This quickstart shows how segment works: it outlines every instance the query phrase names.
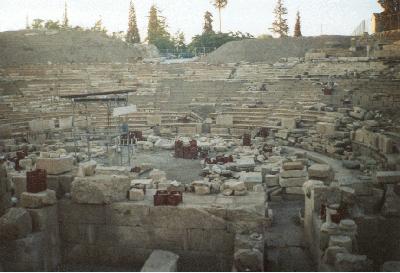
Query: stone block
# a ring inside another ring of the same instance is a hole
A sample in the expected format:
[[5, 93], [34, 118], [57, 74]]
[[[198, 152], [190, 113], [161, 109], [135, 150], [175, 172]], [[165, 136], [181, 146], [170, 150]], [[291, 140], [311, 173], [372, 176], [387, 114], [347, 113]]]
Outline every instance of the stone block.
[[242, 172], [240, 178], [241, 181], [243, 181], [247, 189], [248, 190], [252, 190], [254, 186], [261, 184], [262, 184], [262, 179], [261, 172], [245, 172], [247, 173]]
[[345, 253], [339, 253], [336, 255], [335, 268], [337, 271], [346, 272], [365, 272], [370, 271], [372, 264], [365, 255], [357, 255]]
[[255, 163], [254, 158], [246, 157], [248, 158], [241, 158], [236, 160], [236, 167], [240, 170], [249, 170], [254, 169], [255, 165]]
[[79, 164], [79, 171], [81, 174], [81, 176], [91, 176], [95, 175], [95, 174], [97, 163], [95, 160], [89, 160], [91, 161], [84, 162]]
[[33, 163], [31, 158], [26, 158], [19, 161], [20, 168], [21, 166], [22, 168], [22, 169], [30, 171], [31, 169], [32, 171]]
[[14, 186], [14, 193], [17, 198], [21, 198], [20, 197], [22, 193], [27, 191], [27, 184], [26, 175], [25, 173], [23, 174], [17, 174], [12, 176], [11, 179]]
[[281, 121], [282, 127], [286, 129], [293, 129], [297, 128], [297, 124], [296, 119], [292, 118], [282, 118]]
[[132, 180], [131, 181], [131, 187], [139, 188], [142, 189], [146, 188], [147, 189], [152, 189], [154, 188], [153, 181], [152, 179], [134, 179]]
[[224, 181], [223, 188], [226, 189], [230, 189], [234, 191], [243, 191], [247, 189], [245, 183], [243, 181], [229, 180], [225, 182]]
[[349, 236], [335, 235], [334, 236], [330, 236], [329, 245], [330, 246], [334, 246], [343, 247], [347, 249], [350, 254], [352, 251], [352, 240]]
[[10, 208], [7, 213], [0, 218], [0, 241], [14, 240], [25, 237], [32, 232], [32, 219], [29, 213], [26, 209], [22, 208]]
[[287, 195], [288, 194], [301, 195], [305, 195], [304, 194], [302, 187], [288, 187], [285, 190]]
[[127, 199], [127, 194], [130, 188], [130, 183], [129, 178], [125, 176], [113, 175], [109, 176], [105, 175], [95, 175], [97, 176], [81, 177], [76, 177], [72, 183], [71, 194], [73, 201], [78, 203], [95, 204], [109, 204], [113, 202], [122, 201]]
[[[63, 199], [58, 202], [58, 213], [60, 222], [65, 223], [70, 223], [74, 225], [83, 224], [89, 224], [104, 225], [106, 222], [106, 206], [102, 205], [94, 204], [81, 204], [75, 203], [67, 199]], [[111, 207], [115, 204], [111, 204], [110, 207]]]
[[198, 195], [205, 195], [210, 194], [210, 187], [207, 185], [196, 185], [194, 186], [195, 192]]
[[307, 177], [308, 174], [306, 170], [305, 169], [303, 170], [289, 170], [283, 171], [280, 173], [280, 177], [283, 178], [294, 178]]
[[32, 228], [33, 232], [34, 232], [44, 231], [49, 229], [52, 227], [57, 227], [58, 229], [58, 219], [57, 206], [48, 206], [43, 208], [35, 209], [28, 209], [29, 212], [32, 220]]
[[303, 170], [304, 168], [303, 162], [299, 161], [296, 161], [292, 162], [287, 162], [283, 163], [282, 168], [284, 168], [282, 169], [286, 171], [293, 170]]
[[39, 169], [45, 169], [47, 172], [47, 174], [56, 175], [60, 174], [65, 173], [72, 170], [73, 168], [73, 158], [69, 156], [68, 157], [52, 158], [38, 158], [36, 162], [36, 168]]
[[48, 189], [45, 191], [34, 193], [24, 192], [21, 194], [20, 203], [21, 206], [27, 208], [39, 208], [56, 204], [57, 200], [55, 191]]
[[144, 199], [144, 193], [143, 189], [138, 189], [134, 188], [130, 190], [129, 191], [129, 200], [132, 201], [143, 201]]
[[289, 178], [284, 178], [280, 177], [279, 180], [279, 184], [282, 188], [295, 187], [302, 187], [305, 182], [307, 181], [307, 177]]
[[152, 252], [150, 256], [146, 261], [141, 270], [141, 272], [177, 272], [177, 265], [179, 257], [179, 256], [171, 252], [167, 251], [160, 250], [156, 250]]
[[303, 189], [304, 194], [309, 198], [311, 197], [311, 194], [315, 187], [322, 186], [324, 186], [324, 183], [322, 181], [316, 180], [309, 180], [305, 182], [302, 187]]
[[308, 173], [310, 178], [314, 178], [319, 179], [317, 178], [325, 179], [331, 177], [333, 172], [330, 166], [326, 164], [312, 164], [308, 169]]
[[180, 207], [159, 206], [157, 207], [150, 207], [150, 214], [147, 220], [155, 227], [160, 227], [164, 228], [177, 229], [196, 228], [201, 227], [204, 229], [226, 229], [227, 223], [222, 219], [211, 214], [200, 208]]
[[[129, 202], [119, 202], [108, 205], [105, 209], [105, 222], [107, 225], [130, 226], [138, 226], [151, 225], [149, 219], [150, 211], [150, 207], [141, 204]], [[99, 217], [100, 220], [100, 214]]]
[[279, 176], [277, 175], [267, 175], [269, 174], [265, 175], [265, 182], [268, 187], [273, 187], [279, 185]]
[[323, 257], [324, 262], [330, 265], [334, 265], [334, 264], [336, 260], [336, 255], [339, 253], [348, 253], [348, 251], [346, 248], [338, 246], [330, 246], [325, 250], [324, 259]]
[[378, 183], [389, 184], [396, 184], [400, 182], [400, 171], [380, 171], [376, 173], [376, 180]]

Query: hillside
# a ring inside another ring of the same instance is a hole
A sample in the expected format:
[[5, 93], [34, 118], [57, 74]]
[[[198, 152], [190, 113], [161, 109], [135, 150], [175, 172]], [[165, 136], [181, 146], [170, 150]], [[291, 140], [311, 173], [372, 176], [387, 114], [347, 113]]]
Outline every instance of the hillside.
[[205, 59], [208, 63], [214, 64], [227, 63], [234, 63], [242, 61], [249, 62], [268, 62], [273, 63], [277, 61], [281, 58], [294, 57], [304, 57], [306, 52], [312, 49], [324, 48], [328, 44], [334, 44], [342, 48], [349, 48], [350, 46], [351, 37], [345, 36], [320, 36], [316, 37], [310, 37], [294, 38], [290, 37], [281, 39], [269, 39], [265, 40], [257, 39], [253, 39], [230, 42], [222, 46], [215, 51], [208, 55]]
[[21, 31], [12, 31], [0, 33], [0, 66], [8, 66], [26, 64], [55, 63], [55, 64], [70, 63], [125, 63], [138, 58], [149, 58], [158, 57], [158, 51], [154, 46], [140, 45], [129, 45], [123, 41], [111, 38], [99, 32], [69, 30], [65, 31], [53, 31], [23, 30]]

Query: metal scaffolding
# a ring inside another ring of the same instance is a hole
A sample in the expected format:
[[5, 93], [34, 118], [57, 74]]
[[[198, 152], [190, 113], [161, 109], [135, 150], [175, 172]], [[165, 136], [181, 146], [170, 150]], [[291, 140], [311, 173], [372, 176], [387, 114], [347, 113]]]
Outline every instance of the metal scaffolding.
[[[78, 136], [80, 140], [82, 137], [86, 138], [87, 144], [87, 153], [90, 160], [91, 158], [91, 152], [90, 148], [93, 137], [100, 135], [95, 132], [90, 130], [89, 121], [89, 116], [88, 105], [92, 103], [103, 103], [107, 108], [107, 114], [106, 112], [107, 120], [107, 153], [112, 141], [112, 139], [121, 136], [122, 132], [119, 124], [116, 124], [116, 130], [112, 130], [112, 118], [111, 120], [112, 110], [114, 107], [125, 106], [128, 104], [128, 94], [137, 90], [118, 90], [116, 91], [100, 92], [85, 94], [69, 95], [61, 96], [61, 98], [71, 99], [73, 111], [72, 122], [72, 132], [73, 136], [75, 157], [78, 149]], [[75, 116], [78, 103], [79, 104], [83, 105], [85, 109], [84, 113], [86, 124], [86, 130], [83, 134], [77, 132], [77, 128]], [[121, 145], [121, 141], [117, 141], [117, 145]], [[121, 159], [121, 165], [123, 163]], [[120, 149], [121, 151], [124, 149]]]

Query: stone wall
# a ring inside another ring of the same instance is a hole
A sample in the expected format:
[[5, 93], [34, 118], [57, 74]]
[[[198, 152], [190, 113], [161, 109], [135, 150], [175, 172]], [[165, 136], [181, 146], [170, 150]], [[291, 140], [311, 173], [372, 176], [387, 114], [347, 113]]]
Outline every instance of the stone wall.
[[181, 270], [197, 270], [229, 271], [232, 265], [233, 246], [235, 234], [226, 221], [209, 213], [203, 209], [187, 207], [156, 207], [126, 202], [114, 203], [110, 205], [98, 205], [76, 204], [68, 200], [59, 201], [59, 212], [61, 232], [61, 238], [64, 244], [63, 251], [63, 263], [75, 263], [112, 265], [141, 266], [154, 249], [161, 249], [173, 252], [180, 256], [179, 265]]

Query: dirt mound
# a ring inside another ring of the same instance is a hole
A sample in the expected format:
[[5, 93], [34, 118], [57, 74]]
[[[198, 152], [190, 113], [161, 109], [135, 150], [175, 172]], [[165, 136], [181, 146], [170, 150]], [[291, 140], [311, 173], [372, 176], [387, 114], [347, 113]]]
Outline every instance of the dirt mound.
[[158, 57], [158, 51], [154, 46], [140, 45], [130, 45], [120, 40], [111, 38], [104, 34], [99, 32], [68, 30], [62, 31], [44, 31], [24, 30], [22, 31], [12, 31], [0, 33], [0, 66], [9, 66], [25, 64], [56, 63], [54, 64], [71, 63], [124, 63], [132, 61], [138, 58], [151, 58]]
[[317, 37], [310, 37], [294, 38], [290, 37], [278, 39], [269, 39], [265, 40], [257, 39], [253, 39], [230, 42], [222, 46], [215, 51], [208, 55], [205, 59], [208, 63], [214, 64], [227, 63], [236, 63], [241, 61], [250, 62], [267, 62], [272, 63], [277, 62], [280, 58], [295, 57], [303, 57], [308, 50], [331, 47], [348, 49], [350, 47], [351, 37], [347, 36], [319, 36]]

